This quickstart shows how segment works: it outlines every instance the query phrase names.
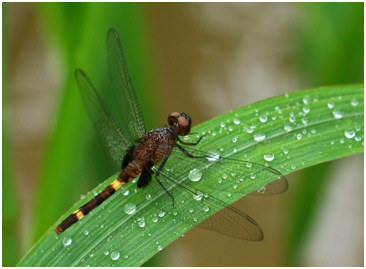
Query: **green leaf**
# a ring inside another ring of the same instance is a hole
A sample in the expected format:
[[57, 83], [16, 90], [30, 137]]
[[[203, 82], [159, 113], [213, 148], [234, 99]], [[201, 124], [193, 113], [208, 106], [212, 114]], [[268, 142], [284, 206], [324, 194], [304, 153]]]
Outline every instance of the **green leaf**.
[[[364, 103], [363, 99], [363, 85], [345, 85], [320, 88], [296, 92], [262, 101], [227, 113], [197, 126], [191, 131], [198, 134], [191, 137], [193, 142], [200, 134], [207, 134], [196, 148], [206, 151], [218, 150], [222, 156], [269, 165], [285, 175], [316, 164], [363, 152], [364, 127], [363, 114]], [[155, 206], [154, 196], [150, 199], [144, 198], [158, 185], [154, 180], [146, 189], [138, 189], [132, 181], [84, 218], [59, 236], [53, 231], [57, 224], [113, 181], [118, 175], [114, 175], [94, 189], [59, 219], [30, 251], [18, 265], [23, 266], [139, 266], [192, 227], [176, 219], [166, 211], [155, 219], [159, 212], [159, 207]], [[200, 189], [208, 190], [208, 194], [219, 198], [229, 204], [269, 182], [265, 174], [259, 173], [253, 180], [247, 179], [238, 184], [242, 191], [236, 193], [232, 184], [224, 180], [218, 184], [217, 178], [204, 178], [197, 183]], [[185, 163], [180, 159], [175, 162], [170, 160], [169, 168], [175, 168], [174, 177], [183, 178], [189, 176], [180, 172]], [[136, 205], [136, 213], [129, 215], [124, 212], [126, 204]], [[266, 154], [273, 155], [273, 160], [269, 161], [264, 159]], [[179, 210], [178, 214], [189, 214]], [[220, 192], [216, 189], [220, 183]]]

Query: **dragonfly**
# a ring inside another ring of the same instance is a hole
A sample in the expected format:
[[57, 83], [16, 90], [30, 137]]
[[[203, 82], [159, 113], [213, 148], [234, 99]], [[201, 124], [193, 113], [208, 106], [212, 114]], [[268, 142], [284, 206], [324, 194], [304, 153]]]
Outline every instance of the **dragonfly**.
[[[97, 195], [66, 218], [55, 228], [56, 233], [60, 234], [84, 217], [132, 180], [137, 179], [137, 188], [150, 188], [155, 201], [152, 205], [166, 211], [178, 209], [187, 210], [192, 214], [178, 214], [177, 219], [194, 226], [215, 231], [231, 237], [254, 241], [259, 241], [263, 239], [263, 233], [259, 225], [250, 217], [240, 210], [226, 203], [216, 195], [211, 194], [198, 188], [195, 182], [201, 182], [205, 180], [232, 181], [236, 192], [243, 193], [247, 190], [247, 182], [253, 182], [256, 177], [267, 177], [270, 183], [265, 186], [265, 194], [278, 194], [284, 192], [289, 187], [286, 178], [276, 169], [257, 163], [220, 156], [216, 151], [203, 151], [196, 147], [205, 136], [199, 136], [195, 142], [186, 142], [183, 138], [190, 135], [192, 122], [190, 116], [182, 112], [173, 112], [168, 115], [167, 126], [147, 132], [142, 113], [128, 70], [125, 56], [118, 33], [112, 27], [107, 34], [107, 49], [108, 69], [117, 110], [116, 117], [110, 112], [91, 81], [81, 69], [75, 70], [75, 77], [86, 110], [113, 166], [120, 171], [117, 178], [108, 186]], [[215, 190], [219, 192], [221, 184], [217, 182]], [[157, 184], [152, 184], [153, 178]], [[225, 193], [225, 188], [220, 191]]]

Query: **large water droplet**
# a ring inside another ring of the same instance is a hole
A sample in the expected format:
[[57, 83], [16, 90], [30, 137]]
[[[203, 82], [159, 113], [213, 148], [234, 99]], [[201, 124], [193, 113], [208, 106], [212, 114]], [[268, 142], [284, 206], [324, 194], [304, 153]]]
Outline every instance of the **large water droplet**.
[[348, 129], [350, 130], [346, 130], [344, 134], [345, 134], [346, 138], [350, 139], [354, 137], [355, 135], [355, 131], [352, 129]]
[[257, 133], [255, 134], [254, 135], [254, 140], [258, 142], [265, 140], [266, 136], [264, 133]]
[[220, 152], [216, 150], [210, 150], [208, 153], [208, 155], [206, 157], [207, 160], [213, 162], [219, 159], [220, 157]]
[[333, 113], [334, 118], [339, 119], [343, 117], [343, 112], [339, 110], [334, 110]]
[[202, 174], [199, 169], [196, 168], [192, 169], [189, 173], [188, 178], [193, 182], [197, 182], [202, 178]]
[[269, 152], [265, 154], [264, 157], [265, 160], [270, 162], [271, 161], [274, 159], [274, 154], [270, 152]]
[[64, 246], [68, 246], [71, 245], [72, 241], [73, 240], [69, 237], [65, 237], [63, 240], [63, 244]]
[[111, 259], [114, 260], [118, 260], [120, 257], [120, 253], [118, 252], [112, 252], [111, 255]]
[[131, 203], [127, 203], [129, 204], [126, 204], [124, 210], [126, 214], [131, 215], [135, 213], [136, 211], [136, 205]]

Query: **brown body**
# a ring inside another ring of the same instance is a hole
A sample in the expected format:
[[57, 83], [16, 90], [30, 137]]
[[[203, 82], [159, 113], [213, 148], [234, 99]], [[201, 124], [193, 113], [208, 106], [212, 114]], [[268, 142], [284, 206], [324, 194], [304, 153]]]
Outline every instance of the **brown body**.
[[[142, 173], [144, 169], [151, 169], [152, 166], [160, 162], [171, 153], [172, 149], [176, 146], [176, 140], [178, 139], [178, 135], [185, 135], [189, 133], [191, 124], [190, 118], [183, 113], [181, 114], [173, 111], [168, 118], [168, 123], [170, 127], [155, 129], [149, 132], [141, 138], [139, 145], [131, 149], [130, 155], [125, 157], [123, 164], [123, 170], [116, 180], [103, 190], [103, 191], [66, 218], [62, 223], [57, 226], [55, 230], [57, 234], [60, 234], [73, 224], [75, 223], [99, 205], [124, 185], [132, 180]], [[144, 186], [148, 184], [150, 180], [149, 180], [140, 186]]]

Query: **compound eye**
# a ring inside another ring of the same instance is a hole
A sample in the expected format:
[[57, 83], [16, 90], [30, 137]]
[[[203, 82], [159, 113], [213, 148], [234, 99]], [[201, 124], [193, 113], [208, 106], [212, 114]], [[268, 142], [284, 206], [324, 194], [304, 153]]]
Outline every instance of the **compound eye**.
[[188, 119], [185, 119], [187, 118], [181, 116], [181, 117], [178, 118], [178, 124], [183, 127], [187, 127], [189, 123]]
[[175, 117], [179, 117], [180, 115], [180, 113], [178, 112], [172, 112], [172, 114], [171, 112], [169, 116]]

